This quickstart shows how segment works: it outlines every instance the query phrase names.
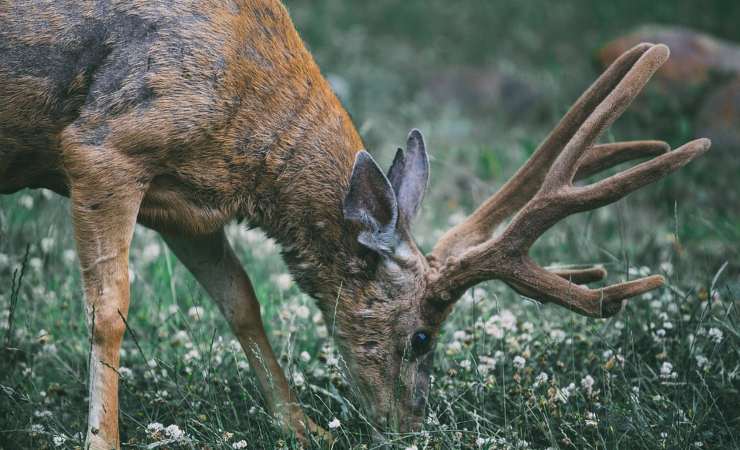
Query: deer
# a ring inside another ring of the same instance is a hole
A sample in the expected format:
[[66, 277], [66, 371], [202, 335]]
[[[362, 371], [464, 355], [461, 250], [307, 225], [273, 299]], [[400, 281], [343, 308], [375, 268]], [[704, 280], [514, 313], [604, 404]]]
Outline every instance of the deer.
[[[386, 174], [381, 170], [298, 34], [285, 7], [276, 0], [236, 0], [144, 2], [37, 2], [14, 0], [0, 6], [0, 193], [7, 194], [26, 188], [47, 188], [69, 199], [90, 334], [88, 423], [86, 449], [119, 449], [118, 403], [119, 355], [129, 304], [129, 249], [136, 223], [157, 231], [218, 307], [245, 352], [267, 406], [287, 431], [304, 440], [327, 433], [304, 413], [266, 337], [254, 288], [223, 230], [234, 219], [260, 229], [280, 244], [283, 257], [297, 284], [335, 324], [334, 337], [349, 379], [374, 426], [381, 430], [413, 431], [421, 425], [428, 397], [434, 350], [443, 323], [466, 290], [487, 280], [501, 280], [522, 296], [596, 319], [618, 314], [626, 300], [664, 285], [664, 277], [657, 275], [600, 286], [607, 272], [599, 266], [568, 270], [546, 269], [529, 257], [529, 249], [542, 234], [567, 216], [605, 206], [679, 169], [709, 149], [710, 140], [696, 139], [673, 150], [663, 141], [597, 142], [670, 55], [665, 44], [642, 43], [625, 52], [582, 94], [527, 161], [493, 196], [444, 234], [426, 255], [417, 245], [410, 230], [428, 186], [430, 160], [422, 133], [413, 129]], [[582, 181], [628, 161], [636, 164], [597, 181]]]

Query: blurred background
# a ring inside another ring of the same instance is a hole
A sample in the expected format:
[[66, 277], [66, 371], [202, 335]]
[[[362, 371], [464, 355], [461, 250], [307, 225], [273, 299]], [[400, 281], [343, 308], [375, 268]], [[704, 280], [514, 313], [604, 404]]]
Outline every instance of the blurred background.
[[[423, 0], [392, 1], [291, 1], [286, 2], [299, 30], [356, 122], [370, 151], [387, 166], [410, 128], [419, 127], [425, 134], [433, 158], [430, 191], [417, 234], [428, 249], [448, 220], [459, 220], [504, 182], [535, 148], [571, 104], [616, 56], [638, 42], [664, 42], [673, 50], [671, 59], [604, 140], [661, 139], [676, 147], [696, 137], [710, 137], [714, 144], [709, 154], [661, 182], [642, 190], [617, 206], [572, 220], [574, 238], [586, 247], [578, 257], [604, 260], [604, 252], [615, 254], [628, 248], [643, 264], [652, 265], [669, 239], [675, 263], [690, 262], [689, 270], [716, 270], [727, 260], [729, 272], [737, 275], [740, 268], [740, 35], [740, 2], [729, 0], [706, 1], [562, 1], [556, 6], [533, 0], [516, 2]], [[584, 243], [581, 225], [588, 223], [599, 241]]]

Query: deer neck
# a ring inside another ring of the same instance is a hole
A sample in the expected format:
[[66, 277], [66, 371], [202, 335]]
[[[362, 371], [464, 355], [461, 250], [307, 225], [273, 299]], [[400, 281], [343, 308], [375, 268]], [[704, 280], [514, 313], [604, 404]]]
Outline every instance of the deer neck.
[[316, 299], [322, 308], [336, 299], [350, 258], [351, 238], [346, 235], [342, 211], [342, 203], [347, 190], [356, 153], [363, 148], [363, 144], [348, 115], [327, 86], [317, 86], [324, 92], [313, 93], [310, 99], [295, 99], [289, 106], [293, 108], [278, 115], [291, 118], [289, 126], [278, 125], [273, 133], [260, 133], [272, 137], [273, 142], [258, 149], [255, 155], [257, 163], [249, 169], [256, 174], [249, 187], [244, 214], [251, 225], [260, 227], [281, 245], [283, 257], [295, 280], [302, 290]]

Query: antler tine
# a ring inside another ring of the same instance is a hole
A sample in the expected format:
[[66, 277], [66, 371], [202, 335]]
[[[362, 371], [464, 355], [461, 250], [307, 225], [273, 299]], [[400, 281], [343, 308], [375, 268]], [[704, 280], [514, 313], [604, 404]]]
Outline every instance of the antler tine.
[[668, 47], [662, 44], [658, 44], [645, 51], [614, 88], [599, 104], [582, 124], [574, 134], [554, 163], [543, 181], [541, 189], [546, 190], [554, 190], [572, 181], [578, 168], [578, 161], [584, 153], [592, 144], [626, 109], [647, 83], [652, 76], [668, 58], [670, 53]]
[[[501, 279], [523, 295], [545, 302], [552, 302], [587, 316], [606, 317], [618, 312], [623, 300], [659, 287], [665, 282], [662, 276], [651, 276], [598, 289], [578, 285], [603, 278], [607, 272], [599, 268], [570, 271], [543, 269], [528, 257], [528, 250], [538, 237], [558, 221], [572, 214], [606, 205], [674, 171], [709, 149], [709, 139], [698, 139], [669, 152], [667, 144], [657, 141], [643, 141], [598, 145], [592, 144], [624, 111], [669, 55], [668, 47], [658, 44], [643, 50], [617, 83], [611, 83], [610, 92], [599, 96], [600, 100], [580, 122], [561, 152], [550, 150], [549, 158], [556, 158], [542, 176], [537, 169], [536, 178], [543, 177], [535, 193], [530, 195], [523, 187], [518, 193], [505, 195], [520, 202], [525, 192], [528, 200], [502, 233], [496, 237], [466, 248], [459, 254], [449, 254], [429, 284], [431, 304], [447, 308], [464, 290], [479, 282], [495, 278]], [[625, 161], [649, 156], [654, 158], [592, 184], [584, 186], [573, 186], [573, 179], [585, 177]]]
[[667, 143], [660, 141], [633, 141], [631, 142], [621, 142], [606, 144], [594, 145], [586, 151], [579, 161], [574, 180], [580, 180], [591, 176], [616, 165], [636, 159], [646, 158], [660, 155], [669, 151], [670, 147]]
[[526, 204], [539, 189], [550, 167], [564, 147], [594, 110], [623, 78], [644, 53], [652, 48], [654, 44], [644, 43], [636, 46], [619, 57], [609, 67], [581, 96], [572, 106], [525, 164], [504, 184], [501, 189], [488, 199], [472, 214], [463, 222], [447, 231], [437, 243], [430, 255], [430, 259], [442, 262], [449, 256], [460, 253], [468, 248], [486, 241], [490, 238], [494, 228]]

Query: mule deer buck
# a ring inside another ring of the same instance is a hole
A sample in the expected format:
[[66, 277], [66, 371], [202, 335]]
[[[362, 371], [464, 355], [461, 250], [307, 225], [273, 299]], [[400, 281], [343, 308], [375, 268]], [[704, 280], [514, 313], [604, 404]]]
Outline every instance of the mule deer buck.
[[[399, 150], [386, 177], [362, 144], [362, 140], [298, 35], [284, 7], [275, 0], [128, 2], [35, 2], [19, 0], [0, 3], [0, 193], [43, 187], [69, 197], [91, 331], [87, 448], [120, 448], [118, 425], [118, 358], [129, 304], [128, 253], [136, 222], [157, 230], [222, 311], [251, 363], [270, 410], [303, 439], [320, 430], [302, 411], [272, 351], [260, 320], [260, 307], [251, 284], [224, 235], [223, 226], [236, 217], [262, 229], [281, 244], [284, 258], [300, 288], [313, 297], [324, 314], [336, 315], [336, 338], [351, 379], [366, 400], [369, 415], [379, 428], [415, 429], [423, 416], [428, 391], [433, 349], [441, 326], [457, 299], [470, 287], [487, 280], [500, 279], [524, 296], [564, 307], [589, 317], [604, 318], [619, 312], [623, 300], [662, 286], [663, 277], [652, 276], [604, 287], [584, 286], [606, 276], [601, 268], [552, 272], [537, 265], [527, 252], [540, 235], [566, 216], [607, 205], [683, 166], [709, 149], [709, 140], [698, 139], [671, 151], [664, 142], [644, 141], [595, 144], [599, 137], [622, 113], [670, 54], [665, 45], [641, 44], [626, 52], [581, 96], [522, 168], [496, 193], [463, 222], [449, 230], [426, 256], [416, 245], [409, 230], [427, 188], [429, 161], [421, 132], [411, 131], [404, 150]], [[586, 185], [574, 183], [620, 163], [649, 158], [631, 168]], [[502, 232], [493, 230], [510, 219]]]

